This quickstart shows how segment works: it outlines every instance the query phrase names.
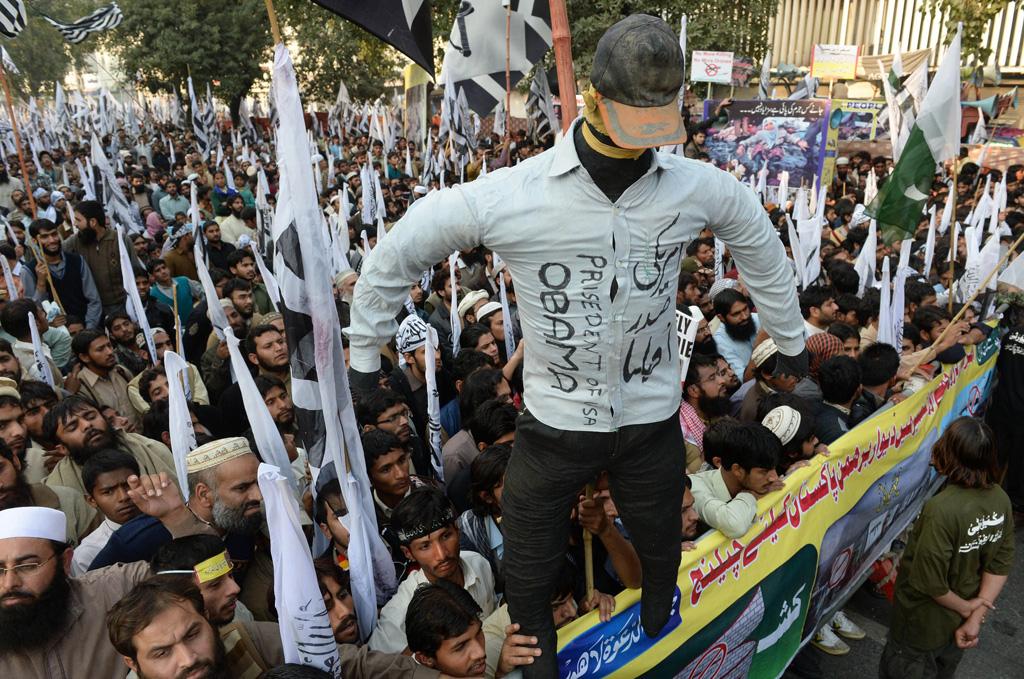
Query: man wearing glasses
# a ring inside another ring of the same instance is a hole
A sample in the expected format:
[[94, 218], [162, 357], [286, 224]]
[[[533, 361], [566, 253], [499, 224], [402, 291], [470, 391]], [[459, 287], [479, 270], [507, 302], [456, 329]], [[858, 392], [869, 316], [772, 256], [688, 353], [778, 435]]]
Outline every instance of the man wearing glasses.
[[21, 507], [0, 511], [0, 676], [24, 679], [82, 676], [84, 670], [89, 676], [112, 677], [125, 674], [121, 656], [108, 642], [105, 619], [107, 609], [150, 573], [147, 562], [119, 564], [77, 579], [67, 576], [73, 557], [66, 540], [66, 518], [60, 510], [41, 507]]
[[732, 405], [728, 390], [726, 371], [719, 368], [716, 357], [694, 352], [688, 365], [683, 391], [683, 399], [680, 410], [680, 421], [683, 431], [687, 457], [687, 473], [692, 474], [706, 467], [703, 452], [703, 437], [708, 426], [721, 417], [729, 415]]

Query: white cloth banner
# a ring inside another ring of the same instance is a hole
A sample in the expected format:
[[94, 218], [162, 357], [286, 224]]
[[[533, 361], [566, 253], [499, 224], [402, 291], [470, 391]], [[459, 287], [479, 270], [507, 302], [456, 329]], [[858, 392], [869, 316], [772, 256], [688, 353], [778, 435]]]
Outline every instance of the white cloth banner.
[[29, 325], [33, 347], [33, 351], [34, 361], [40, 378], [52, 388], [56, 390], [56, 383], [49, 362], [46, 357], [38, 330], [35, 314], [29, 311], [28, 316]]
[[[163, 358], [168, 384], [169, 430], [172, 454], [178, 479], [187, 479], [187, 454], [197, 447], [195, 432], [187, 405], [190, 390], [188, 365], [183, 358], [174, 352], [167, 350]], [[186, 503], [189, 497], [188, 484], [182, 481], [181, 488], [182, 498]]]
[[450, 322], [452, 329], [451, 335], [452, 353], [453, 358], [458, 354], [460, 346], [461, 324], [461, 318], [458, 312], [458, 307], [459, 303], [458, 296], [459, 289], [457, 276], [459, 251], [455, 251], [448, 259], [451, 287], [452, 291], [450, 313]]
[[135, 276], [130, 258], [127, 252], [122, 233], [119, 229], [116, 233], [119, 250], [120, 265], [123, 285], [128, 295], [130, 303], [126, 304], [126, 312], [140, 328], [145, 337], [151, 362], [155, 364], [157, 355], [151, 329], [135, 283]]
[[308, 545], [299, 520], [300, 509], [292, 491], [294, 479], [288, 466], [282, 468], [261, 462], [258, 471], [258, 482], [265, 504], [274, 570], [275, 605], [278, 615], [279, 628], [286, 662], [317, 667], [336, 679], [341, 677], [338, 653], [329, 617], [320, 592]]
[[[237, 381], [256, 445], [262, 459], [283, 469], [290, 469], [290, 461], [281, 435], [258, 389], [239, 348], [240, 341], [230, 332], [226, 337], [231, 362]], [[292, 489], [298, 490], [294, 475], [288, 473]]]
[[432, 325], [427, 325], [427, 341], [425, 345], [425, 372], [427, 395], [428, 427], [428, 435], [431, 452], [431, 462], [441, 482], [445, 483], [444, 472], [441, 454], [442, 447], [441, 434], [439, 395], [436, 380], [436, 361], [435, 357], [439, 344], [436, 330]]

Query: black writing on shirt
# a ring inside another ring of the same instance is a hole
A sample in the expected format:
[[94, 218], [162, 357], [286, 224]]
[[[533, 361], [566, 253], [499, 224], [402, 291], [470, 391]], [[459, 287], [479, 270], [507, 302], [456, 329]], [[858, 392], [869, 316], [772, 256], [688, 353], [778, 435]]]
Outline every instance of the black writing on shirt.
[[[551, 387], [566, 394], [574, 393], [581, 389], [592, 399], [585, 402], [582, 412], [585, 426], [597, 424], [598, 406], [597, 399], [604, 393], [599, 380], [582, 374], [583, 371], [600, 372], [603, 362], [599, 346], [601, 342], [601, 326], [605, 323], [604, 304], [605, 297], [599, 289], [605, 279], [606, 257], [599, 255], [579, 255], [574, 263], [583, 267], [575, 272], [572, 267], [560, 262], [545, 263], [538, 269], [538, 279], [541, 286], [540, 301], [543, 311], [544, 326], [542, 332], [543, 341], [555, 351], [545, 367], [552, 377]], [[567, 317], [573, 302], [566, 291], [573, 281], [580, 287], [580, 298], [576, 303], [580, 304], [584, 313], [582, 327], [576, 327]]]

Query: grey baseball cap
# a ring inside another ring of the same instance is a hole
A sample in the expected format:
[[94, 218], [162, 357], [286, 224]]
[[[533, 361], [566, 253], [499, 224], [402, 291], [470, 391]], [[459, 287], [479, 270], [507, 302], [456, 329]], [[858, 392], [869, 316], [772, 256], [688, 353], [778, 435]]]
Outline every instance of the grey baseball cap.
[[678, 37], [663, 19], [643, 14], [633, 14], [615, 24], [604, 33], [596, 48], [591, 74], [591, 81], [597, 93], [598, 106], [610, 136], [616, 145], [625, 148], [641, 148], [684, 143], [686, 139], [685, 126], [678, 108], [678, 95], [684, 81], [684, 59]]

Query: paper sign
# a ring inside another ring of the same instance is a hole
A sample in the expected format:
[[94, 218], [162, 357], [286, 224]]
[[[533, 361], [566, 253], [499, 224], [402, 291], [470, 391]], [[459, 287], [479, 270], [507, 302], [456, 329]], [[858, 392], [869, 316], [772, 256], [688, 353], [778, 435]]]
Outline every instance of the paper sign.
[[691, 80], [695, 82], [704, 82], [726, 84], [730, 84], [732, 80], [733, 64], [733, 52], [693, 51], [691, 63]]
[[686, 374], [695, 343], [696, 335], [700, 319], [692, 317], [676, 309], [676, 329], [678, 342], [680, 363], [680, 380], [685, 381]]
[[231, 572], [233, 567], [227, 551], [226, 551], [200, 563], [195, 566], [195, 571], [197, 579], [200, 584], [206, 583], [218, 578]]
[[859, 52], [859, 46], [851, 45], [840, 45], [814, 44], [812, 54], [811, 76], [822, 79], [856, 79], [856, 68]]

